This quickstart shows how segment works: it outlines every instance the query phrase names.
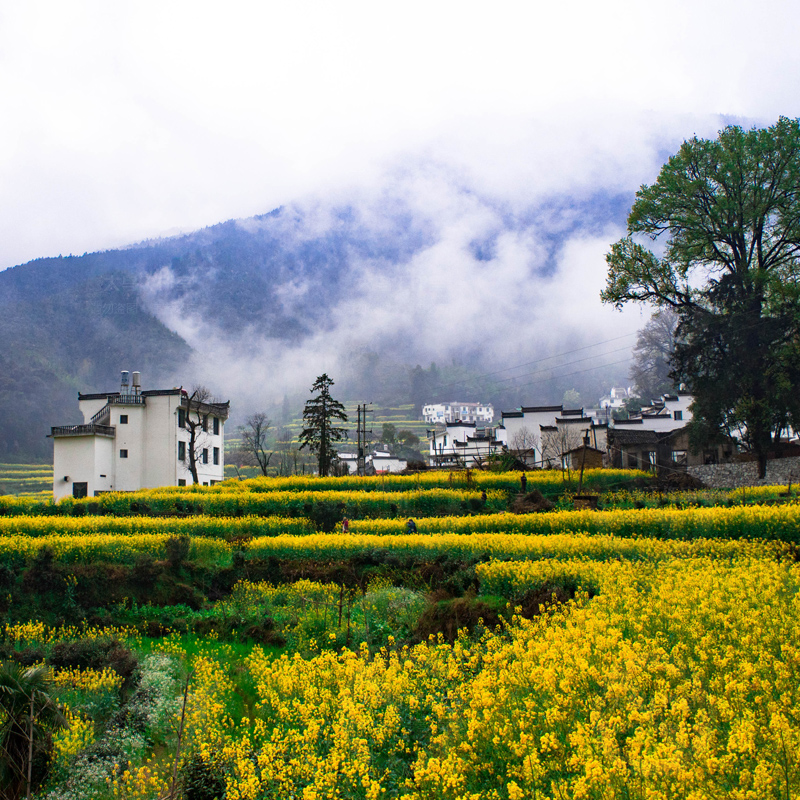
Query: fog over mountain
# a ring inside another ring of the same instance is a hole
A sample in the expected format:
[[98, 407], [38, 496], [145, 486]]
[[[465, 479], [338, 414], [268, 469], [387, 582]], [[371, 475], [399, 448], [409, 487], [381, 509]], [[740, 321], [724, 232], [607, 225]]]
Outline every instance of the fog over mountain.
[[[598, 296], [605, 274], [604, 252], [621, 232], [632, 195], [626, 192], [541, 193], [528, 205], [505, 203], [429, 165], [388, 174], [380, 187], [340, 193], [334, 201], [307, 198], [256, 217], [225, 222], [190, 234], [77, 257], [36, 260], [0, 273], [5, 379], [0, 387], [1, 418], [0, 435], [9, 453], [45, 453], [44, 436], [50, 425], [77, 421], [77, 391], [114, 391], [118, 369], [141, 369], [146, 386], [207, 384], [216, 395], [231, 399], [238, 419], [255, 410], [275, 408], [287, 397], [299, 405], [317, 374], [329, 372], [344, 398], [389, 403], [479, 396], [497, 402], [552, 402], [567, 388], [590, 385], [589, 403], [603, 382], [625, 374], [631, 335], [644, 321], [639, 311], [620, 313], [601, 306]], [[617, 338], [616, 342], [587, 349], [574, 364], [569, 355], [539, 364], [534, 361]], [[427, 370], [425, 384], [412, 389], [411, 370], [418, 365]]]
[[306, 387], [320, 371], [358, 382], [359, 357], [370, 351], [393, 363], [417, 364], [460, 362], [488, 372], [634, 330], [642, 322], [601, 307], [598, 296], [605, 274], [604, 251], [620, 232], [631, 195], [545, 196], [520, 213], [451, 181], [448, 174], [429, 172], [403, 174], [377, 192], [356, 194], [340, 204], [293, 204], [261, 217], [227, 223], [219, 228], [214, 241], [146, 274], [140, 290], [149, 311], [192, 346], [194, 373], [207, 384], [224, 386], [248, 403], [278, 403], [282, 395]]

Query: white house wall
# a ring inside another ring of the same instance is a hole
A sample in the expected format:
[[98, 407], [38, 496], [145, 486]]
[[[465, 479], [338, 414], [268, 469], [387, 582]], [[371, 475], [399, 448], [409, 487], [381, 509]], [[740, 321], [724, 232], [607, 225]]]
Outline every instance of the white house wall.
[[114, 438], [86, 435], [58, 438], [54, 451], [54, 480], [53, 491], [55, 500], [73, 496], [73, 483], [87, 483], [87, 496], [94, 496], [97, 492], [114, 490], [114, 460], [113, 456]]
[[79, 408], [83, 416], [83, 420], [84, 424], [89, 424], [93, 416], [105, 406], [107, 402], [107, 398], [103, 397], [102, 399], [81, 399], [79, 402]]
[[[115, 447], [116, 467], [116, 484], [115, 489], [119, 491], [134, 491], [148, 485], [142, 482], [145, 478], [144, 447], [144, 432], [146, 421], [146, 406], [142, 404], [120, 405], [111, 405], [111, 423], [116, 429]], [[128, 424], [120, 424], [120, 415], [128, 415]], [[127, 453], [127, 457], [122, 457], [123, 451]]]

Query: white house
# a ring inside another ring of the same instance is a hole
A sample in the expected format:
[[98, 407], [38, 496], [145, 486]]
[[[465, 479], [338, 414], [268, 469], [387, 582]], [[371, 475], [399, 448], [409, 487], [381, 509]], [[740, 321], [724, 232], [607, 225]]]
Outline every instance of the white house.
[[429, 454], [429, 464], [433, 467], [451, 466], [462, 467], [473, 467], [483, 462], [488, 456], [499, 453], [502, 449], [502, 444], [495, 436], [495, 432], [490, 428], [478, 428], [474, 422], [459, 422], [446, 423], [443, 429], [428, 430]]
[[608, 395], [600, 398], [599, 405], [601, 409], [619, 410], [623, 408], [625, 401], [630, 398], [634, 397], [633, 387], [612, 387]]
[[524, 407], [511, 412], [502, 412], [502, 424], [497, 430], [497, 437], [505, 447], [531, 466], [559, 465], [563, 454], [584, 444], [585, 437], [589, 436], [589, 447], [605, 450], [607, 425], [592, 417], [586, 416], [583, 409], [565, 409], [560, 405]]
[[443, 424], [461, 421], [475, 423], [491, 424], [494, 419], [494, 410], [492, 405], [464, 402], [453, 402], [451, 403], [427, 404], [422, 409], [423, 420], [431, 424]]
[[636, 430], [646, 430], [658, 432], [669, 432], [681, 428], [693, 419], [693, 415], [689, 407], [693, 401], [693, 397], [689, 392], [669, 395], [664, 395], [649, 406], [643, 407], [640, 413], [628, 420], [616, 420], [613, 426], [621, 429], [628, 428]]
[[[364, 459], [365, 467], [369, 474], [376, 474], [399, 473], [407, 468], [407, 461], [391, 454], [387, 446], [383, 445], [375, 448], [373, 452], [366, 454]], [[356, 453], [350, 453], [340, 452], [338, 456], [339, 462], [348, 466], [348, 474], [353, 475], [358, 474], [358, 457]]]
[[54, 441], [54, 498], [94, 496], [105, 491], [134, 491], [138, 489], [193, 484], [189, 468], [192, 422], [195, 428], [194, 443], [199, 484], [208, 485], [224, 480], [224, 424], [229, 412], [229, 403], [190, 402], [188, 393], [180, 388], [142, 391], [138, 372], [133, 373], [131, 386], [128, 381], [128, 371], [123, 371], [120, 391], [112, 393], [79, 394], [79, 406], [84, 418], [84, 424], [52, 427], [50, 436]]

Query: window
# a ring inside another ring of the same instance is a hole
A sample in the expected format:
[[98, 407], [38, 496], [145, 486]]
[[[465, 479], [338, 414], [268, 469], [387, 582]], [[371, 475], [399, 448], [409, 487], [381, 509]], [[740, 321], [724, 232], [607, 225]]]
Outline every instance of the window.
[[122, 424], [128, 424], [128, 415], [126, 414], [121, 414], [119, 419], [119, 423]]
[[180, 408], [178, 410], [178, 428], [186, 428], [186, 413], [184, 409]]
[[213, 434], [215, 435], [219, 435], [220, 431], [220, 422], [219, 418], [215, 417], [213, 417]]
[[185, 461], [186, 457], [186, 442], [182, 441], [178, 441], [178, 461]]
[[209, 485], [208, 482], [203, 482], [202, 484], [203, 486], [207, 486]]
[[204, 415], [202, 421], [202, 430], [205, 432], [209, 431], [208, 430], [208, 415]]
[[128, 450], [126, 449], [121, 449], [119, 452], [119, 457], [122, 458], [128, 458]]
[[204, 448], [202, 452], [202, 463], [204, 464], [208, 464], [208, 449]]
[[687, 462], [687, 455], [688, 455], [686, 450], [673, 450], [671, 455], [673, 464], [680, 464], [685, 465]]
[[682, 414], [682, 410], [677, 410], [673, 412], [673, 419], [679, 421], [681, 421], [683, 418]]
[[186, 486], [186, 480], [184, 479], [178, 479], [178, 486]]
[[73, 482], [73, 497], [78, 499], [87, 497], [88, 493], [88, 482]]
[[213, 450], [213, 461], [214, 465], [219, 465], [220, 461], [220, 450], [218, 447], [214, 447]]

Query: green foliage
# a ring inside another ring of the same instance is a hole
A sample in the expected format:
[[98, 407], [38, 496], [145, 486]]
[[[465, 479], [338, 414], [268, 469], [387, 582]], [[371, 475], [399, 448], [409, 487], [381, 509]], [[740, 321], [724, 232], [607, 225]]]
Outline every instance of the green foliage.
[[[0, 725], [0, 788], [6, 800], [15, 800], [20, 797], [25, 789], [29, 791], [43, 779], [43, 774], [31, 775], [37, 756], [50, 747], [49, 733], [65, 725], [65, 719], [50, 695], [51, 688], [49, 670], [42, 666], [26, 668], [15, 662], [4, 661], [0, 665], [0, 707], [2, 714]], [[34, 764], [30, 763], [29, 753], [32, 746], [34, 751]]]
[[199, 753], [193, 753], [182, 763], [180, 778], [184, 800], [223, 800], [226, 786], [224, 765], [219, 758], [212, 758], [206, 759]]
[[397, 429], [395, 425], [391, 423], [383, 423], [382, 428], [381, 442], [387, 444], [395, 444], [397, 440]]
[[[800, 204], [800, 121], [782, 118], [770, 128], [747, 130], [734, 125], [723, 130], [715, 140], [689, 139], [665, 165], [654, 185], [640, 188], [628, 219], [628, 235], [612, 246], [607, 258], [609, 272], [602, 300], [620, 306], [627, 302], [647, 302], [677, 311], [679, 319], [672, 377], [687, 382], [695, 396], [693, 438], [696, 445], [721, 433], [737, 433], [758, 458], [761, 478], [765, 475], [767, 455], [771, 442], [787, 424], [800, 424], [800, 396], [790, 388], [800, 383]], [[656, 255], [633, 237], [666, 238], [663, 255]]]
[[312, 393], [317, 392], [316, 396], [306, 402], [303, 415], [305, 426], [299, 436], [300, 449], [308, 449], [317, 456], [319, 473], [322, 478], [328, 476], [337, 456], [334, 443], [346, 439], [346, 429], [334, 426], [335, 421], [347, 422], [348, 418], [342, 403], [333, 399], [330, 394], [330, 388], [334, 382], [324, 373], [317, 378], [311, 389]]

